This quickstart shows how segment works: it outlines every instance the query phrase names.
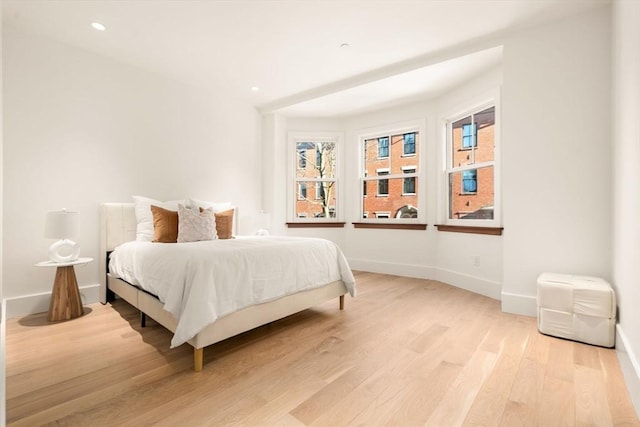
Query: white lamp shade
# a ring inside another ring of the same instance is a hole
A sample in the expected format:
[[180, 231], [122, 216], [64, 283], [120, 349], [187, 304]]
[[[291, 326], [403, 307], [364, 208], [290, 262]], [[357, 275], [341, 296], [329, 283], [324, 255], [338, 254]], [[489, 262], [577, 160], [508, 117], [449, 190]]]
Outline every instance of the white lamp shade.
[[77, 212], [72, 212], [64, 210], [60, 211], [47, 212], [45, 227], [45, 238], [58, 239], [67, 239], [76, 237], [78, 230], [78, 216]]

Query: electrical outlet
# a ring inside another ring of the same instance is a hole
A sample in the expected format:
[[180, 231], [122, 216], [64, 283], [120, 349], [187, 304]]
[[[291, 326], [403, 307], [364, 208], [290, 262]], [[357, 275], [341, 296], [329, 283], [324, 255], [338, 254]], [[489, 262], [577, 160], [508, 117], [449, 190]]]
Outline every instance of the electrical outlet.
[[478, 255], [474, 255], [472, 258], [473, 266], [478, 267], [480, 266], [480, 256]]

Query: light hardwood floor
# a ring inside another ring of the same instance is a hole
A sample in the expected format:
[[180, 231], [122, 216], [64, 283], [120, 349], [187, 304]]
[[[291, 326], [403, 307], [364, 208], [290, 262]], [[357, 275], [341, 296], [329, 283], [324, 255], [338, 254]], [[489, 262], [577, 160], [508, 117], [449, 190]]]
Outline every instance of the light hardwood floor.
[[366, 426], [447, 426], [466, 425], [503, 426], [640, 425], [629, 399], [614, 350], [543, 336], [537, 332], [535, 319], [500, 312], [500, 302], [436, 282], [369, 273], [357, 273], [358, 298], [347, 298], [345, 311], [339, 311], [335, 300], [206, 348], [203, 372], [192, 372], [192, 347], [185, 345], [170, 351], [170, 333], [149, 319], [147, 328], [139, 328], [137, 312], [125, 302], [89, 305], [90, 314], [68, 322], [47, 325], [45, 313], [7, 321], [7, 413], [9, 425], [141, 426], [146, 425], [183, 426], [216, 425], [317, 426], [361, 425]]

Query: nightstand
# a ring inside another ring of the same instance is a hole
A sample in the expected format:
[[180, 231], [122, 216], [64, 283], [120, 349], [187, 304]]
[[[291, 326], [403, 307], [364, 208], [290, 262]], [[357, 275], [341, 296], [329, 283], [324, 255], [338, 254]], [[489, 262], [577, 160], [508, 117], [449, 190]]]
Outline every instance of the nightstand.
[[77, 260], [59, 263], [51, 261], [45, 261], [34, 264], [38, 267], [57, 267], [47, 318], [48, 322], [55, 322], [73, 319], [82, 316], [84, 312], [77, 282], [74, 269], [74, 265], [84, 265], [94, 260], [91, 258], [78, 258]]

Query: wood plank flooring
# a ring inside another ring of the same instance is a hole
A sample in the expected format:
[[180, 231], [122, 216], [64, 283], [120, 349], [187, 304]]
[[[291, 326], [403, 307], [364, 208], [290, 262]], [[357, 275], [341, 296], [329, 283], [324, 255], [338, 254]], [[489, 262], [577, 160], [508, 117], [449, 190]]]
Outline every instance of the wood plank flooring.
[[217, 426], [224, 425], [275, 426], [472, 426], [640, 426], [626, 390], [614, 350], [543, 336], [536, 331], [536, 319], [501, 313], [500, 302], [437, 282], [369, 273], [356, 273], [358, 297], [347, 297], [345, 311], [338, 311], [338, 299], [206, 348], [202, 373], [192, 372], [192, 348], [187, 345], [169, 350], [171, 334], [151, 320], [140, 329], [137, 311], [121, 300], [106, 306], [95, 304], [85, 307], [90, 313], [68, 322], [47, 324], [46, 313], [7, 321], [7, 421], [10, 426], [64, 425], [79, 426]]

